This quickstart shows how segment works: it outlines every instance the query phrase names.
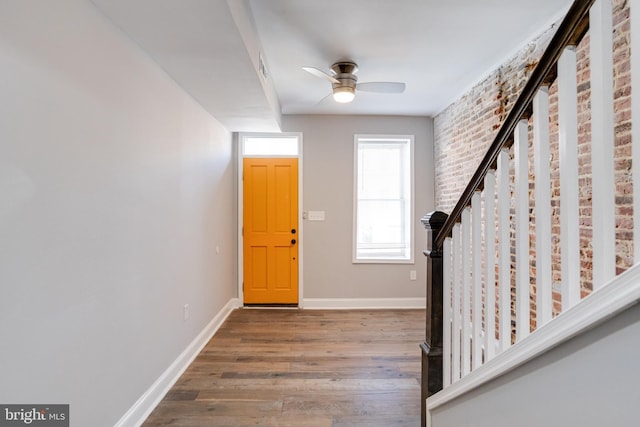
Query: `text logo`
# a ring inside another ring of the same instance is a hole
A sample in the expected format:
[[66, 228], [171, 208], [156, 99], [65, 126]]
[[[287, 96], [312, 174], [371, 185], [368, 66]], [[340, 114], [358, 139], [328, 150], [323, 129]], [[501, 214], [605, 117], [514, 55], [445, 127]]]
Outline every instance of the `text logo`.
[[30, 426], [47, 427], [69, 427], [69, 404], [54, 404], [48, 405], [32, 404], [16, 405], [18, 404], [6, 405], [0, 405], [0, 427]]

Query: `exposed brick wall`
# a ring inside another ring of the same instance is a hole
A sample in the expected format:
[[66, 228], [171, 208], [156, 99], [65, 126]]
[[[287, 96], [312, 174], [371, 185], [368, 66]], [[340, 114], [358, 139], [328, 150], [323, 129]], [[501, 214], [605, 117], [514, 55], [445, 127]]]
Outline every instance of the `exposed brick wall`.
[[522, 50], [456, 101], [435, 117], [434, 126], [436, 173], [436, 205], [439, 210], [450, 212], [455, 204], [494, 138], [498, 130], [555, 31], [554, 26], [531, 42]]
[[[556, 29], [555, 25], [549, 28], [458, 100], [436, 116], [434, 121], [436, 174], [436, 205], [438, 210], [450, 212], [473, 174]], [[629, 34], [630, 29], [629, 10], [626, 0], [614, 0], [614, 80], [616, 208], [616, 260], [618, 273], [627, 269], [633, 262], [632, 232], [633, 212], [632, 206], [631, 157], [630, 63]], [[589, 39], [588, 33], [577, 48], [578, 71], [579, 183], [580, 235], [581, 243], [581, 279], [582, 295], [588, 294], [592, 290], [591, 203], [591, 135]], [[561, 284], [560, 211], [560, 191], [558, 159], [557, 86], [555, 82], [549, 89], [550, 99], [551, 184], [552, 188], [553, 281]], [[532, 323], [535, 327], [535, 231], [533, 163], [530, 159], [530, 235], [532, 260], [530, 264]], [[554, 313], [560, 312], [562, 296], [554, 290]], [[532, 154], [532, 135], [530, 131], [530, 157]], [[515, 251], [512, 244], [512, 267], [515, 262], [513, 257]]]

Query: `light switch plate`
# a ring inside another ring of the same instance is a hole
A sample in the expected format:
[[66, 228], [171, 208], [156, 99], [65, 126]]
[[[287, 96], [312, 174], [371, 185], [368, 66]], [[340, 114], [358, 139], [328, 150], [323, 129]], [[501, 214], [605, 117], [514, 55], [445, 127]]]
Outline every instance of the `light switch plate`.
[[324, 221], [325, 219], [325, 212], [323, 211], [309, 211], [308, 214], [308, 219], [311, 221]]

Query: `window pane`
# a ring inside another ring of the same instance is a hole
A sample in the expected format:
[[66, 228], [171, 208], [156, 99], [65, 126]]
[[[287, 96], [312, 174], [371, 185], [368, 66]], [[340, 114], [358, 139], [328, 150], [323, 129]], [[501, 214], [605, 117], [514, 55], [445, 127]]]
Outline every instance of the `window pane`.
[[366, 258], [377, 254], [387, 256], [406, 256], [407, 238], [403, 224], [404, 200], [360, 200], [358, 204], [358, 255]]
[[375, 197], [380, 198], [398, 198], [402, 189], [400, 180], [402, 176], [401, 171], [402, 164], [403, 146], [395, 146], [372, 144], [364, 144], [360, 145], [359, 152], [360, 161], [359, 170], [359, 198]]
[[294, 156], [298, 155], [298, 138], [294, 136], [290, 137], [262, 136], [249, 136], [244, 138], [243, 149], [243, 154], [246, 156]]

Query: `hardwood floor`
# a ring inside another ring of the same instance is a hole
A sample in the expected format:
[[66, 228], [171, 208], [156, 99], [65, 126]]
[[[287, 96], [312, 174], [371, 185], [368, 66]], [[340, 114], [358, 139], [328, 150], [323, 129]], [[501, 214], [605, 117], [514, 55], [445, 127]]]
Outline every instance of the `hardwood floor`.
[[219, 330], [146, 421], [143, 426], [289, 426], [294, 427], [420, 426], [420, 341], [424, 338], [425, 310], [370, 310], [342, 311], [237, 309], [233, 312]]

